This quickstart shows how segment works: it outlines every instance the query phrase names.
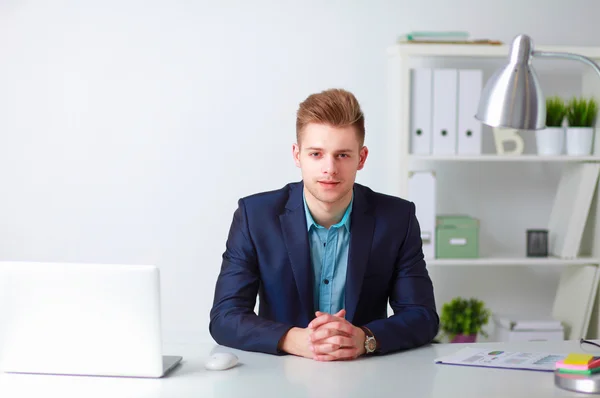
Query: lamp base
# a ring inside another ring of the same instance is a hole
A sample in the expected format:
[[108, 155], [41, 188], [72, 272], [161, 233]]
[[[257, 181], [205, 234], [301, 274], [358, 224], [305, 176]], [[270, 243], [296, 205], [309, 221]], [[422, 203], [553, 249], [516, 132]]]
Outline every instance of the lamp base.
[[561, 373], [555, 370], [554, 375], [554, 379], [555, 385], [563, 389], [571, 391], [585, 393], [600, 394], [600, 374], [584, 375]]

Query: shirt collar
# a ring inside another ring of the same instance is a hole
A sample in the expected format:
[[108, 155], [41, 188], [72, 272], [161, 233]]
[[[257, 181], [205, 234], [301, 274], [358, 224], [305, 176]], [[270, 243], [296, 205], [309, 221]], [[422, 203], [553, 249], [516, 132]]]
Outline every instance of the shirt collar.
[[[334, 228], [338, 228], [345, 225], [347, 231], [350, 232], [350, 222], [351, 218], [350, 215], [352, 211], [353, 202], [354, 194], [353, 194], [352, 198], [341, 220], [337, 223], [331, 226]], [[307, 224], [307, 228], [310, 232], [311, 227], [320, 228], [324, 228], [324, 227], [316, 223], [311, 214], [308, 208], [304, 193], [303, 194], [303, 200], [306, 218]]]

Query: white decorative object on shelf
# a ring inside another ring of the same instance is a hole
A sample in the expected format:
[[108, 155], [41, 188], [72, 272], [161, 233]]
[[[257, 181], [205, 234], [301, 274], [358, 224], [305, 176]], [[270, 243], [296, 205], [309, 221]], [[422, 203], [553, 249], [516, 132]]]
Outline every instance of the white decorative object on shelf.
[[[495, 139], [496, 150], [499, 155], [522, 155], [524, 148], [524, 142], [522, 137], [518, 134], [518, 130], [512, 129], [498, 128], [494, 128], [494, 141]], [[506, 148], [511, 146], [510, 142], [515, 149], [509, 150]]]

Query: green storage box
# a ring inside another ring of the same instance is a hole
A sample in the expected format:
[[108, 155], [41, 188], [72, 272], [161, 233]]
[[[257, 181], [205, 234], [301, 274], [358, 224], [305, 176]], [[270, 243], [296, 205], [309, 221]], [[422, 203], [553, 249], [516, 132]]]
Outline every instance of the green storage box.
[[446, 215], [436, 217], [436, 258], [479, 258], [479, 221], [472, 217], [461, 215]]

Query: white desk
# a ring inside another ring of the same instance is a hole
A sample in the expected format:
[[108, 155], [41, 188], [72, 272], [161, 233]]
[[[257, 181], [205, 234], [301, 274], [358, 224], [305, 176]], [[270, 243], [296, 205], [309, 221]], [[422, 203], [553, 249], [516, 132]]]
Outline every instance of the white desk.
[[[15, 398], [27, 397], [94, 398], [159, 398], [262, 397], [359, 397], [363, 398], [388, 397], [511, 397], [590, 397], [590, 395], [573, 393], [555, 387], [552, 372], [480, 368], [433, 364], [434, 358], [452, 353], [466, 345], [459, 344], [434, 345], [380, 357], [361, 358], [355, 361], [323, 363], [291, 356], [279, 357], [263, 354], [243, 352], [213, 345], [184, 346], [168, 346], [166, 354], [182, 355], [185, 361], [164, 379], [148, 379], [4, 374], [0, 375], [0, 397]], [[481, 343], [476, 346], [507, 350], [536, 351], [561, 354], [581, 350], [578, 341], [555, 343], [542, 342], [528, 343]], [[209, 371], [204, 369], [203, 360], [214, 351], [232, 351], [240, 358], [240, 365], [226, 371]], [[600, 353], [600, 348], [595, 350], [589, 344], [585, 351]]]

